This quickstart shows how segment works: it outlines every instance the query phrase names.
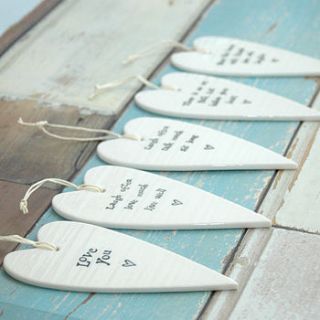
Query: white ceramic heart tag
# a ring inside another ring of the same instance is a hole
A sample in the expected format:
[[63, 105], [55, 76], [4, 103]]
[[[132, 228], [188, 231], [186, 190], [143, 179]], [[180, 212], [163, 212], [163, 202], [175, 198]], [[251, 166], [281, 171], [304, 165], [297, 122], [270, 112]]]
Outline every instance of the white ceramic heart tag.
[[276, 153], [255, 144], [222, 132], [201, 126], [179, 121], [159, 118], [152, 118], [145, 117], [134, 119], [128, 122], [125, 126], [124, 130], [126, 134], [143, 137], [141, 141], [137, 141], [126, 139], [118, 139], [105, 141], [99, 144], [97, 150], [99, 157], [105, 161], [112, 164], [148, 170], [184, 171], [207, 170], [219, 170], [296, 169], [296, 163]]
[[47, 224], [41, 228], [38, 234], [38, 240], [54, 244], [59, 247], [59, 251], [51, 251], [43, 249], [20, 250], [10, 253], [5, 257], [3, 265], [6, 272], [16, 279], [33, 285], [61, 290], [93, 292], [158, 292], [181, 291], [203, 291], [236, 289], [237, 285], [233, 280], [215, 271], [172, 252], [124, 234], [92, 225], [76, 222], [59, 221]]
[[158, 175], [134, 169], [114, 166], [101, 166], [89, 170], [85, 176], [85, 183], [99, 186], [105, 189], [105, 193], [98, 193], [87, 191], [66, 192], [56, 195], [52, 201], [53, 208], [59, 214], [67, 219], [89, 223], [112, 228], [147, 229], [213, 229], [270, 227], [271, 223], [267, 218], [250, 210], [217, 196], [186, 184]]
[[305, 120], [320, 121], [320, 113], [296, 102], [274, 94], [232, 81], [214, 77], [187, 73], [171, 73], [164, 76], [161, 82], [164, 87], [176, 88], [176, 90], [147, 90], [139, 92], [135, 97], [135, 101], [139, 106], [148, 111], [171, 116], [200, 119], [227, 120], [294, 120], [303, 121]]
[[184, 70], [193, 72], [217, 75], [246, 76], [315, 76], [320, 75], [320, 60], [281, 49], [252, 42], [231, 38], [209, 36], [198, 38], [194, 41], [194, 47], [199, 50], [205, 50], [208, 54], [197, 52], [185, 52], [173, 54], [171, 58], [173, 65]]

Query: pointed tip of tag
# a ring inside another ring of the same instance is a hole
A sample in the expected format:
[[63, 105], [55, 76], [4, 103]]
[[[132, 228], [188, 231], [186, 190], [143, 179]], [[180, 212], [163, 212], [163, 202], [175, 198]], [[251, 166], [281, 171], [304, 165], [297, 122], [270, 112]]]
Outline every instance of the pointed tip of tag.
[[298, 164], [294, 161], [290, 159], [287, 158], [287, 161], [286, 168], [283, 169], [289, 169], [294, 170], [298, 168]]
[[225, 283], [220, 286], [222, 287], [220, 287], [215, 284], [213, 284], [214, 288], [213, 290], [237, 290], [239, 286], [238, 287], [238, 283], [234, 280], [228, 277], [229, 276], [224, 276]]

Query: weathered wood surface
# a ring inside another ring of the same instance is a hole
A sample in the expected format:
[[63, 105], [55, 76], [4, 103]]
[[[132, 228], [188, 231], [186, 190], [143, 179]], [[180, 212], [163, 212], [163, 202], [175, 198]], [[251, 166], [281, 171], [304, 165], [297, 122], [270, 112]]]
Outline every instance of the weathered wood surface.
[[[305, 156], [305, 161], [303, 167], [295, 177], [296, 178], [292, 183], [285, 196], [282, 204], [275, 218], [275, 223], [279, 225], [296, 229], [308, 231], [309, 232], [320, 233], [320, 214], [319, 210], [320, 206], [320, 200], [319, 196], [320, 192], [320, 174], [319, 169], [320, 157], [319, 153], [320, 147], [320, 132], [318, 131], [314, 138], [310, 147]], [[316, 101], [317, 105], [320, 110], [320, 95]]]
[[17, 40], [22, 36], [39, 21], [59, 3], [63, 0], [43, 0], [45, 1], [37, 0], [22, 1], [16, 0], [4, 0], [0, 2], [0, 10], [1, 14], [0, 25], [0, 56]]
[[[4, 314], [19, 317], [22, 313], [40, 317], [44, 315], [49, 319], [59, 316], [92, 319], [102, 318], [115, 319], [127, 318], [132, 319], [193, 319], [199, 317], [211, 293], [115, 295], [99, 295], [73, 294], [30, 287], [16, 282], [1, 273], [0, 283], [6, 290], [0, 297], [1, 304]], [[314, 55], [316, 51], [309, 43], [312, 37], [312, 31], [309, 24], [299, 23], [300, 32], [308, 30], [305, 37], [296, 42], [292, 38], [284, 36], [288, 29], [287, 25], [296, 25], [296, 20], [301, 11], [297, 0], [287, 3], [269, 2], [264, 4], [264, 10], [252, 14], [252, 9], [257, 2], [248, 0], [241, 3], [234, 1], [223, 1], [213, 7], [196, 29], [189, 40], [196, 36], [210, 34], [233, 35], [285, 47]], [[227, 266], [242, 234], [241, 230], [204, 230], [200, 231], [159, 232], [133, 231], [127, 233], [157, 244], [184, 255], [219, 271], [223, 271]], [[235, 201], [250, 208], [255, 208], [264, 196], [264, 192], [272, 180], [273, 172], [236, 172], [162, 173], [174, 178], [186, 182]], [[258, 143], [281, 153], [285, 152], [299, 123], [270, 123], [190, 121], [210, 127], [214, 127]], [[298, 79], [246, 79], [244, 82], [278, 93], [306, 104], [310, 102], [317, 88], [315, 81], [296, 78]], [[149, 114], [131, 105], [114, 128], [120, 132], [124, 124], [132, 118]], [[37, 225], [30, 236], [34, 237], [39, 226], [52, 220], [59, 219], [50, 209]], [[288, 12], [281, 27], [274, 28], [275, 10], [284, 11]], [[315, 17], [311, 2], [309, 7], [300, 18], [310, 22]], [[82, 175], [89, 168], [103, 163], [94, 157], [82, 171]], [[248, 27], [248, 17], [252, 17], [255, 28]], [[237, 19], [235, 22], [229, 12], [237, 12]], [[165, 68], [161, 74], [172, 71], [172, 68]], [[31, 300], [36, 302], [29, 308]], [[77, 181], [81, 181], [81, 175]]]
[[275, 229], [241, 297], [231, 315], [229, 320], [254, 319], [274, 320], [305, 319], [314, 320], [319, 319], [320, 309], [320, 269], [318, 252], [320, 251], [320, 236], [294, 231]]
[[159, 41], [170, 39], [180, 39], [211, 0], [185, 1], [176, 1], [172, 2], [164, 0], [145, 1], [137, 0], [126, 1], [74, 0], [67, 0], [60, 4], [49, 15], [30, 31], [28, 35], [15, 44], [2, 58], [0, 62], [0, 96], [19, 97], [25, 99], [33, 98], [54, 106], [64, 104], [78, 107], [84, 112], [97, 112], [109, 115], [120, 111], [123, 106], [129, 101], [133, 94], [142, 84], [135, 82], [119, 90], [114, 90], [91, 101], [87, 98], [92, 92], [95, 84], [138, 74], [146, 76], [150, 75], [165, 56], [170, 49], [166, 48], [148, 57], [139, 63], [123, 66], [121, 61], [129, 55]]
[[[227, 272], [232, 278], [237, 280], [239, 284], [239, 290], [236, 292], [226, 292], [216, 293], [206, 307], [202, 315], [202, 319], [227, 319], [230, 315], [238, 300], [241, 296], [242, 292], [245, 287], [247, 282], [256, 266], [259, 260], [260, 256], [269, 240], [271, 235], [271, 230], [248, 230], [246, 233], [239, 246], [233, 260], [229, 266]], [[318, 123], [307, 122], [302, 124], [292, 142], [287, 154], [300, 165], [297, 171], [282, 171], [278, 172], [271, 186], [267, 191], [265, 198], [261, 199], [262, 203], [259, 206], [259, 212], [272, 220], [274, 225], [276, 215], [279, 209], [283, 204], [283, 200], [287, 191], [291, 188], [304, 165], [305, 159], [312, 145], [319, 126]], [[320, 110], [319, 95], [312, 104], [312, 108]]]
[[[27, 234], [43, 212], [51, 203], [51, 199], [56, 193], [55, 191], [46, 189], [39, 190], [39, 192], [35, 193], [29, 206], [30, 213], [27, 215], [22, 214], [19, 209], [19, 203], [28, 187], [24, 185], [8, 182], [0, 181], [0, 195], [1, 193], [0, 202], [0, 235], [18, 234], [23, 236]], [[0, 242], [0, 266], [5, 255], [16, 247], [16, 243]]]
[[[80, 168], [81, 168], [95, 147], [95, 143], [72, 142], [59, 140], [51, 138], [45, 135], [36, 127], [27, 127], [17, 124], [17, 120], [20, 116], [26, 121], [31, 121], [48, 120], [49, 122], [84, 126], [95, 128], [108, 127], [112, 122], [112, 118], [95, 115], [81, 116], [78, 109], [74, 107], [62, 106], [58, 108], [48, 108], [40, 106], [35, 101], [17, 100], [12, 101], [0, 100], [0, 133], [1, 137], [0, 146], [0, 150], [6, 150], [0, 154], [0, 180], [3, 180], [28, 184], [47, 177], [57, 177], [68, 179]], [[67, 134], [73, 135], [75, 133], [68, 130]], [[66, 131], [54, 131], [65, 134]], [[81, 132], [79, 136], [88, 136]]]
[[[0, 277], [0, 314], [3, 319], [62, 319], [104, 319], [194, 319], [200, 316], [213, 293], [147, 294], [126, 294], [121, 295], [103, 294], [93, 295], [62, 292], [31, 287], [14, 281], [1, 270]], [[309, 0], [301, 4], [299, 0], [281, 3], [275, 0], [263, 4], [263, 9], [255, 0], [235, 1], [227, 1], [223, 0], [212, 7], [188, 39], [190, 44], [191, 39], [197, 36], [211, 34], [241, 37], [279, 46], [312, 55], [316, 57], [320, 39], [317, 35], [318, 25], [318, 3]], [[130, 235], [158, 244], [217, 270], [222, 271], [228, 267], [243, 232], [239, 230], [203, 230], [199, 231], [159, 231], [155, 232], [139, 231], [127, 231]], [[255, 208], [263, 199], [273, 179], [273, 172], [225, 172], [161, 173], [199, 187], [251, 208]], [[290, 144], [292, 138], [298, 127], [298, 123], [270, 123], [190, 121], [231, 133], [270, 148], [278, 152], [284, 153]], [[317, 84], [312, 80], [296, 78], [292, 79], [245, 79], [240, 81], [286, 96], [302, 103], [309, 104], [317, 89]], [[123, 126], [128, 120], [138, 116], [151, 115], [131, 105], [114, 128], [120, 132]], [[49, 209], [29, 236], [34, 238], [39, 227], [48, 222], [60, 218]], [[258, 258], [260, 254], [255, 249], [264, 247], [258, 245], [262, 237], [256, 236], [255, 240], [242, 247]], [[81, 182], [83, 174], [89, 168], [103, 163], [94, 156], [82, 170], [76, 182]], [[263, 204], [261, 211], [269, 214], [272, 197]], [[234, 260], [238, 267], [250, 264], [251, 260]], [[222, 317], [212, 317], [213, 313], [205, 313], [209, 319], [225, 319]], [[174, 70], [168, 67], [163, 69], [160, 75]], [[275, 180], [272, 188], [281, 185], [281, 180]], [[115, 95], [122, 95], [125, 90], [116, 90]], [[280, 176], [289, 179], [286, 172]], [[296, 34], [303, 34], [303, 37], [296, 38]], [[134, 65], [144, 66], [145, 62]], [[231, 301], [226, 301], [227, 308]], [[110, 94], [102, 96], [110, 98]], [[266, 239], [271, 235], [267, 232]], [[287, 185], [281, 187], [286, 190]]]

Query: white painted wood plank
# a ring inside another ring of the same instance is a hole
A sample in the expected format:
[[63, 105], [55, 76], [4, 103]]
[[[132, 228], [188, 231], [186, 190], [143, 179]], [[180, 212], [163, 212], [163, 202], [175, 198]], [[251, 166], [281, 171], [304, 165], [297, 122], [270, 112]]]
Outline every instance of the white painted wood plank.
[[[310, 151], [298, 176], [292, 188], [289, 189], [284, 199], [284, 202], [276, 216], [275, 222], [280, 225], [292, 228], [306, 230], [306, 231], [320, 233], [320, 214], [319, 210], [320, 204], [320, 173], [319, 169], [320, 157], [320, 132], [318, 131]], [[320, 106], [320, 96], [317, 102]]]
[[128, 76], [140, 74], [148, 77], [171, 49], [167, 48], [145, 58], [141, 61], [125, 66], [121, 63], [127, 56], [138, 51], [150, 45], [166, 39], [180, 39], [210, 1], [206, 0], [190, 1], [176, 1], [172, 3], [164, 0], [143, 1], [139, 0], [104, 1], [98, 0], [66, 0], [61, 4], [4, 55], [0, 64], [1, 77], [0, 82], [0, 96], [37, 99], [45, 102], [49, 105], [60, 105], [64, 104], [78, 106], [85, 111], [97, 112], [103, 114], [112, 114], [120, 110], [140, 86], [138, 82], [133, 83], [98, 97], [90, 102], [87, 97], [92, 93], [95, 83], [102, 83]]
[[[201, 319], [228, 319], [243, 291], [247, 282], [255, 268], [262, 253], [270, 238], [271, 234], [271, 230], [248, 230], [238, 248], [236, 253], [227, 270], [226, 274], [239, 283], [239, 289], [235, 292], [228, 293], [224, 292], [214, 294], [203, 313]], [[275, 225], [275, 217], [277, 212], [283, 203], [285, 194], [293, 185], [302, 167], [311, 147], [317, 132], [319, 125], [316, 123], [308, 122], [302, 124], [287, 153], [290, 158], [299, 164], [299, 168], [295, 171], [282, 171], [278, 172], [266, 196], [260, 206], [258, 212], [273, 220]], [[320, 110], [320, 94], [311, 107]]]
[[319, 319], [320, 311], [320, 269], [319, 260], [317, 252], [320, 252], [320, 236], [294, 231], [275, 229], [270, 240], [263, 253], [256, 268], [245, 289], [237, 305], [231, 315], [230, 320], [251, 319], [275, 320], [298, 319]]

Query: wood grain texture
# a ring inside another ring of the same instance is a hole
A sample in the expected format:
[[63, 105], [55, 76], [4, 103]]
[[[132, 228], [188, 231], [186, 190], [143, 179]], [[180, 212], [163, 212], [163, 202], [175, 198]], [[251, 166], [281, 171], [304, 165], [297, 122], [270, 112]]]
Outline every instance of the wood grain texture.
[[[319, 196], [320, 192], [319, 171], [318, 167], [320, 159], [319, 155], [320, 141], [320, 133], [319, 130], [312, 141], [312, 145], [305, 155], [305, 161], [301, 169], [292, 183], [285, 196], [282, 204], [275, 218], [275, 223], [282, 226], [311, 232], [320, 233], [320, 216], [319, 211], [320, 201]], [[320, 110], [320, 95], [315, 102], [317, 106]]]
[[[227, 274], [238, 281], [239, 285], [239, 291], [229, 294], [225, 292], [217, 293], [214, 295], [204, 311], [201, 319], [227, 319], [235, 306], [243, 291], [247, 282], [256, 266], [263, 251], [271, 236], [271, 230], [251, 230], [247, 231], [238, 248], [234, 258], [228, 268]], [[279, 208], [283, 205], [284, 197], [288, 190], [292, 187], [304, 164], [306, 158], [312, 145], [319, 126], [318, 123], [307, 122], [302, 124], [292, 142], [287, 154], [300, 165], [296, 171], [281, 171], [277, 173], [265, 197], [261, 196], [262, 203], [259, 206], [259, 213], [265, 215], [275, 223], [275, 218]], [[312, 108], [319, 110], [320, 106], [317, 99], [312, 104]]]
[[117, 90], [112, 90], [91, 101], [88, 98], [96, 83], [102, 83], [124, 77], [140, 74], [147, 76], [151, 74], [170, 49], [166, 48], [148, 57], [139, 63], [123, 66], [122, 61], [130, 55], [150, 45], [166, 39], [180, 39], [210, 0], [188, 1], [175, 1], [171, 6], [168, 1], [160, 0], [150, 1], [133, 0], [129, 1], [70, 0], [62, 3], [54, 10], [3, 56], [0, 65], [1, 76], [0, 83], [0, 95], [15, 97], [32, 98], [48, 102], [47, 105], [55, 106], [61, 104], [76, 105], [84, 112], [97, 112], [110, 115], [119, 111], [129, 100], [134, 92], [142, 85], [138, 82], [134, 82]]
[[[19, 203], [28, 187], [23, 185], [8, 182], [0, 181], [0, 195], [1, 193], [0, 202], [0, 235], [19, 234], [17, 235], [25, 236], [42, 214], [50, 205], [51, 199], [56, 193], [55, 191], [42, 188], [34, 194], [29, 204], [29, 215], [23, 215], [19, 209]], [[16, 244], [7, 242], [0, 242], [0, 266], [5, 255], [16, 247]]]
[[[67, 179], [73, 175], [75, 171], [81, 167], [88, 158], [95, 146], [95, 143], [85, 143], [81, 142], [77, 143], [59, 140], [51, 138], [45, 135], [37, 128], [27, 127], [17, 124], [18, 117], [22, 117], [26, 121], [32, 121], [47, 120], [54, 123], [62, 123], [72, 125], [80, 125], [95, 128], [108, 127], [112, 122], [112, 117], [107, 117], [94, 115], [84, 116], [80, 116], [79, 111], [76, 107], [65, 106], [53, 109], [40, 106], [34, 101], [19, 100], [13, 101], [2, 100], [0, 103], [0, 134], [2, 138], [0, 142], [0, 149], [7, 151], [0, 154], [0, 180], [3, 180], [28, 184], [47, 177], [58, 177]], [[66, 132], [60, 130], [59, 132], [65, 134]], [[87, 135], [80, 133], [80, 136], [87, 136]], [[69, 130], [66, 134], [71, 134]]]
[[[148, 294], [130, 294], [124, 295], [104, 294], [92, 295], [63, 292], [34, 288], [14, 281], [1, 270], [0, 277], [0, 284], [3, 289], [0, 293], [0, 307], [3, 319], [17, 318], [22, 319], [47, 317], [46, 319], [68, 318], [81, 319], [168, 319], [195, 319], [200, 315], [212, 293]], [[189, 44], [194, 37], [211, 34], [235, 36], [280, 46], [307, 54], [317, 52], [320, 39], [316, 36], [318, 28], [317, 2], [308, 1], [302, 5], [300, 1], [280, 2], [275, 0], [258, 4], [255, 0], [235, 1], [223, 1], [213, 6], [189, 38]], [[198, 230], [196, 231], [153, 231], [126, 231], [126, 233], [159, 245], [206, 265], [221, 272], [227, 267], [242, 234], [242, 230]], [[260, 202], [268, 188], [273, 176], [272, 172], [222, 172], [162, 173], [167, 176], [193, 185], [227, 198], [252, 209]], [[298, 127], [298, 123], [290, 123], [284, 122], [272, 123], [189, 121], [231, 133], [262, 145], [283, 154], [290, 144], [293, 135]], [[317, 85], [312, 79], [245, 79], [241, 81], [272, 92], [277, 93], [308, 105], [317, 89]], [[150, 115], [131, 104], [127, 112], [123, 114], [115, 129], [120, 132], [128, 120], [139, 116]], [[29, 237], [34, 238], [40, 226], [49, 222], [59, 219], [50, 208], [36, 226]], [[94, 156], [84, 167], [76, 181], [81, 182], [85, 171], [89, 168], [104, 164]], [[172, 71], [168, 66], [156, 77]], [[257, 242], [253, 242], [250, 247], [251, 251], [257, 247]], [[296, 34], [303, 34], [303, 37], [296, 38]], [[238, 262], [244, 264], [246, 260]]]
[[[5, 26], [2, 20], [2, 29], [3, 31], [0, 37], [0, 56], [16, 41], [22, 36], [39, 21], [58, 4], [63, 0], [45, 0], [40, 2], [40, 0], [36, 1], [29, 1], [22, 3], [18, 1], [7, 0], [1, 3], [1, 12], [9, 11], [2, 19], [6, 22]], [[14, 13], [14, 19], [12, 19], [11, 13]], [[39, 1], [39, 4], [34, 7]], [[6, 21], [7, 17], [8, 21]], [[28, 6], [30, 7], [23, 7]]]
[[307, 319], [314, 320], [319, 319], [320, 307], [320, 290], [319, 286], [320, 278], [320, 271], [318, 255], [320, 248], [320, 236], [293, 231], [275, 229], [272, 234], [271, 238], [262, 255], [242, 295], [230, 317], [229, 320], [254, 319], [272, 320]]

